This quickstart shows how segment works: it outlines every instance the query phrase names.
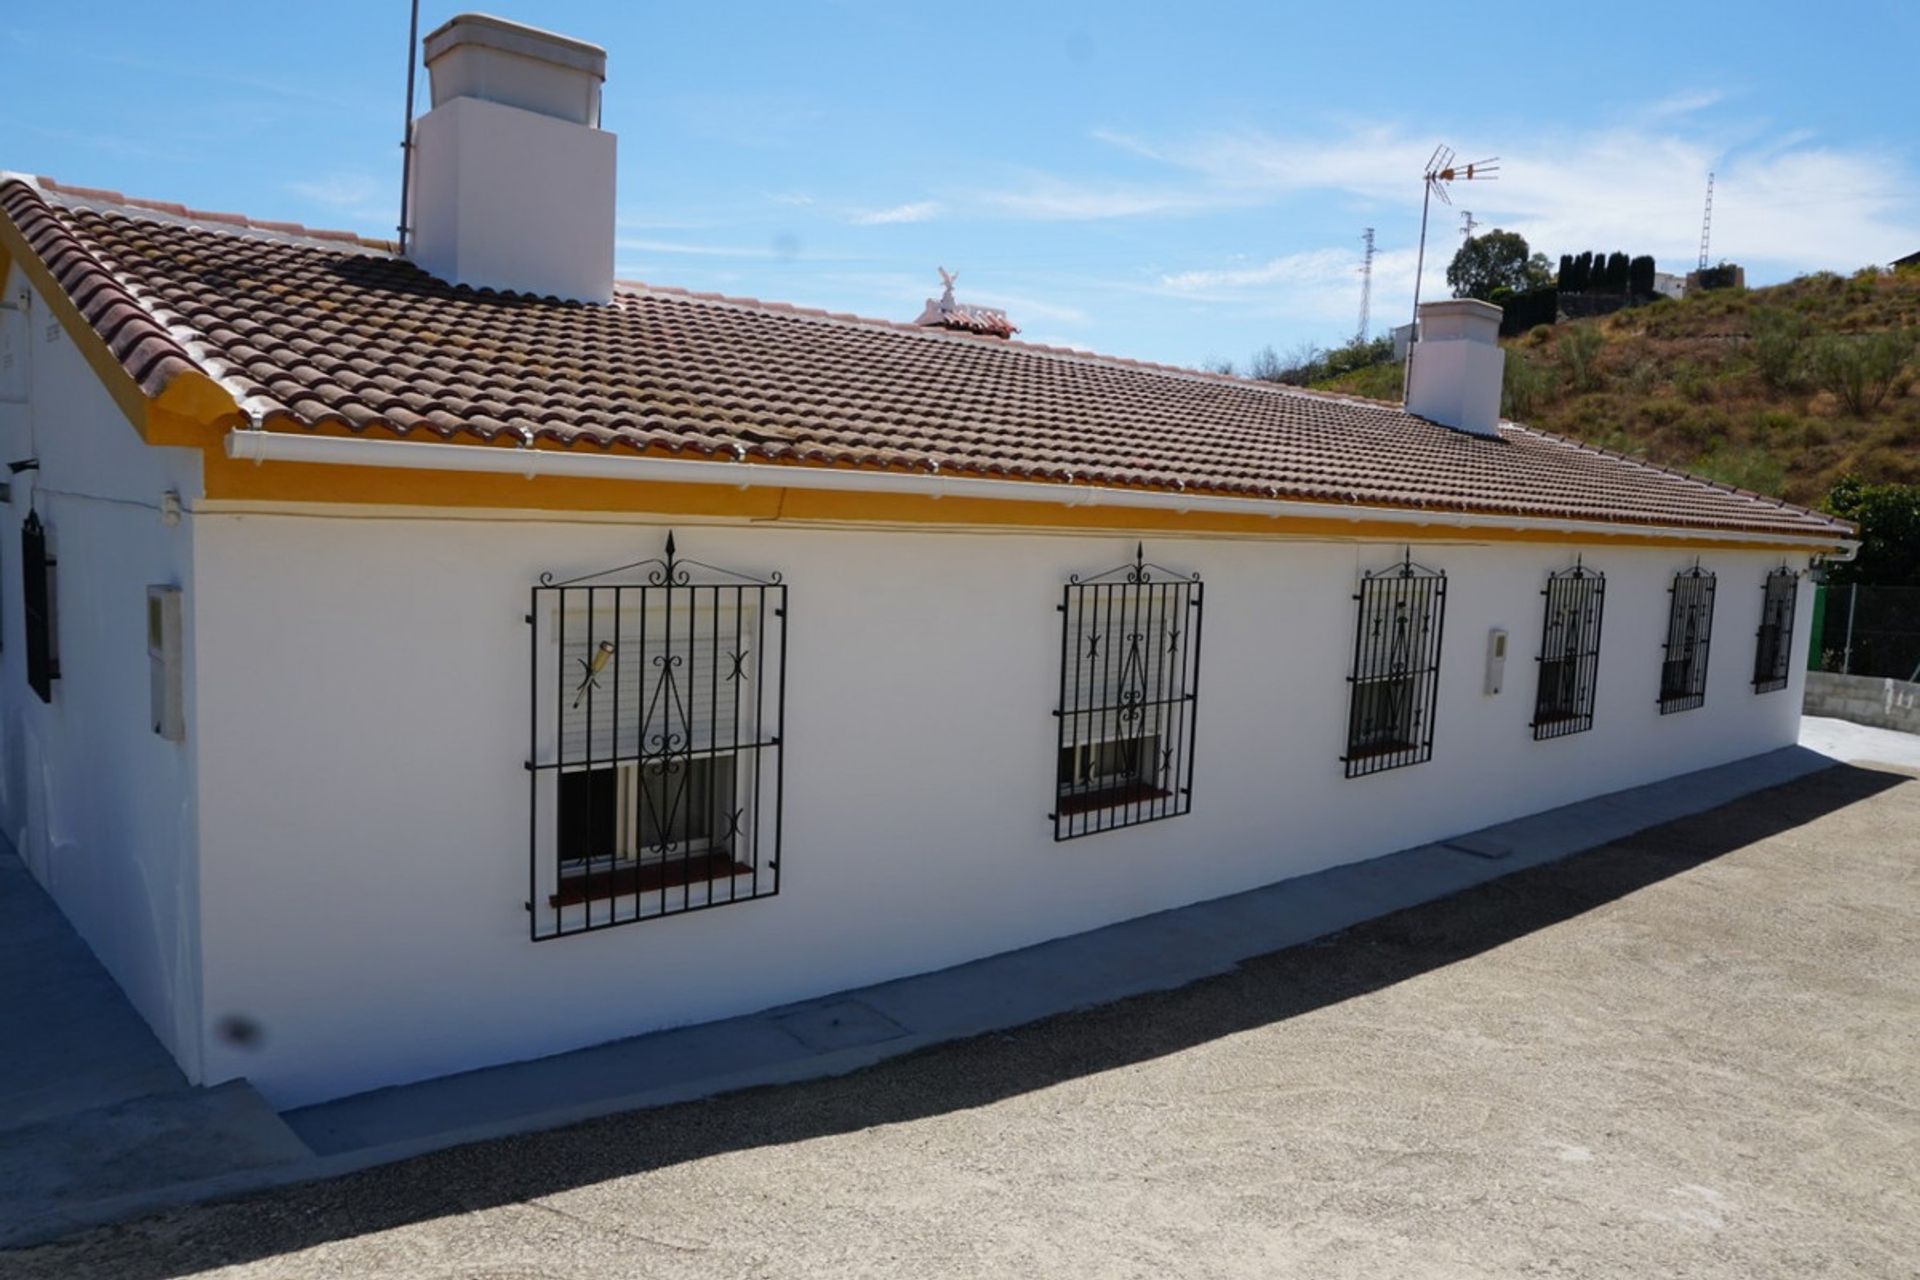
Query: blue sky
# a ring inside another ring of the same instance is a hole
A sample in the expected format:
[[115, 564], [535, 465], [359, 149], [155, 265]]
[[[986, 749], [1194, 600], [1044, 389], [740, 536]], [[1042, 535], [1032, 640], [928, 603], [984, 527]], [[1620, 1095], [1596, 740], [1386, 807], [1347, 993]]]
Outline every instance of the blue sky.
[[[1593, 248], [1655, 253], [1663, 270], [1693, 265], [1707, 170], [1716, 171], [1712, 256], [1744, 263], [1754, 284], [1818, 268], [1846, 270], [1920, 249], [1919, 96], [1907, 65], [1920, 42], [1920, 4], [1324, 5], [1207, 3], [622, 3], [569, 0], [487, 0], [480, 8], [598, 42], [610, 50], [604, 124], [620, 136], [619, 271], [627, 277], [909, 320], [938, 288], [937, 265], [958, 271], [962, 299], [1008, 308], [1025, 338], [1183, 364], [1347, 338], [1358, 323], [1360, 232], [1378, 228], [1373, 329], [1400, 322], [1410, 305], [1422, 164], [1436, 143], [1503, 160], [1499, 181], [1456, 190], [1454, 209], [1435, 207], [1425, 288], [1438, 297], [1464, 208], [1485, 224], [1519, 230], [1548, 255]], [[403, 3], [12, 4], [0, 17], [10, 85], [0, 105], [0, 166], [202, 207], [391, 236], [396, 212], [407, 5]], [[422, 5], [423, 33], [460, 8], [432, 0]]]

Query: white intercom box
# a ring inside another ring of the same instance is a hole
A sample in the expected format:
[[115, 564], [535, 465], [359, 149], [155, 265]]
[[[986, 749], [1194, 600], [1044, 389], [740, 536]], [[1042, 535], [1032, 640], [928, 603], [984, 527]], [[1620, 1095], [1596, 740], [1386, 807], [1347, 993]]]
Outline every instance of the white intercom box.
[[1486, 655], [1484, 694], [1497, 695], [1502, 691], [1509, 633], [1503, 628], [1492, 628], [1489, 632]]

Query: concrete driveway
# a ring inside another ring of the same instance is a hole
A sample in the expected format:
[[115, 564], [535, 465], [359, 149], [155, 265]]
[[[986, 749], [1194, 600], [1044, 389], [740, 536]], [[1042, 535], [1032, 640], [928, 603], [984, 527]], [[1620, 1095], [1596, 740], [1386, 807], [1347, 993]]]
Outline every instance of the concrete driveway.
[[0, 1258], [3, 1276], [485, 1277], [946, 1276], [1913, 1276], [1920, 1233], [1920, 779], [1882, 768], [1841, 766], [1594, 851], [1382, 919], [1192, 986], [917, 1054], [838, 1079], [767, 1089], [449, 1151], [338, 1180], [158, 1216]]

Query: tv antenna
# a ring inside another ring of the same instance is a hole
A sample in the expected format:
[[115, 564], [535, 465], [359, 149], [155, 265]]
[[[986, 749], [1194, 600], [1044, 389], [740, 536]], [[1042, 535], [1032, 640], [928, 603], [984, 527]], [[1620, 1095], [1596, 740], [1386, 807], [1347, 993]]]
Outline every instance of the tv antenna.
[[1462, 224], [1461, 233], [1463, 238], [1471, 239], [1477, 227], [1483, 224], [1474, 218], [1472, 212], [1463, 210], [1461, 214]]
[[1369, 227], [1364, 230], [1362, 238], [1364, 246], [1363, 263], [1359, 269], [1362, 277], [1362, 291], [1356, 342], [1363, 345], [1367, 340], [1370, 321], [1371, 275], [1376, 252], [1375, 241], [1375, 228]]
[[1703, 271], [1707, 270], [1709, 261], [1709, 249], [1714, 173], [1709, 171], [1698, 263], [1698, 270]]
[[409, 248], [409, 197], [414, 144], [412, 140], [413, 113], [416, 100], [415, 73], [418, 60], [419, 1], [412, 0], [408, 44], [408, 60], [406, 80], [406, 98], [401, 145], [403, 156], [400, 199], [400, 219], [397, 227], [399, 252], [403, 257]]
[[1436, 147], [1425, 167], [1421, 233], [1417, 258], [1414, 298], [1414, 321], [1417, 327], [1421, 278], [1424, 268], [1424, 253], [1431, 200], [1436, 196], [1445, 204], [1451, 204], [1447, 186], [1454, 181], [1493, 180], [1498, 170], [1498, 156], [1462, 165], [1456, 164], [1456, 152], [1445, 144]]

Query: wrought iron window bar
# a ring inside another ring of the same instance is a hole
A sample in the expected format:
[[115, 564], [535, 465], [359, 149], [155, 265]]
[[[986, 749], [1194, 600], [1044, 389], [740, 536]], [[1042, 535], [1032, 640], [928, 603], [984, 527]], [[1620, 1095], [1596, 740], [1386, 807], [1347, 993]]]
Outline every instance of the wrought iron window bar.
[[1356, 596], [1357, 610], [1346, 750], [1342, 757], [1347, 778], [1359, 777], [1431, 759], [1446, 596], [1446, 574], [1412, 562], [1409, 549], [1400, 564], [1363, 574]]
[[1704, 704], [1711, 636], [1716, 578], [1713, 572], [1702, 570], [1697, 563], [1690, 569], [1675, 575], [1670, 590], [1671, 601], [1668, 630], [1663, 649], [1659, 702], [1660, 713], [1665, 714], [1696, 708]]
[[539, 940], [772, 896], [780, 889], [785, 733], [787, 588], [778, 572], [759, 578], [680, 557], [669, 533], [663, 556], [560, 581], [545, 573], [532, 589], [530, 691], [528, 911], [532, 938]]
[[35, 509], [30, 508], [21, 530], [23, 599], [23, 621], [25, 636], [25, 666], [28, 685], [43, 702], [52, 703], [52, 681], [61, 675], [53, 646], [52, 571], [57, 563], [47, 553], [47, 533]]
[[1753, 678], [1754, 692], [1758, 694], [1786, 688], [1790, 678], [1792, 642], [1799, 574], [1783, 565], [1768, 574], [1763, 585], [1763, 607], [1757, 638]]
[[1184, 575], [1146, 561], [1141, 543], [1133, 562], [1089, 577], [1070, 576], [1061, 598], [1061, 653], [1054, 810], [1050, 815], [1056, 841], [1178, 816], [1191, 810], [1203, 597], [1199, 574]]
[[1573, 568], [1553, 573], [1542, 593], [1545, 603], [1535, 708], [1531, 725], [1535, 741], [1585, 732], [1593, 726], [1605, 587], [1604, 573], [1587, 569], [1577, 560]]

